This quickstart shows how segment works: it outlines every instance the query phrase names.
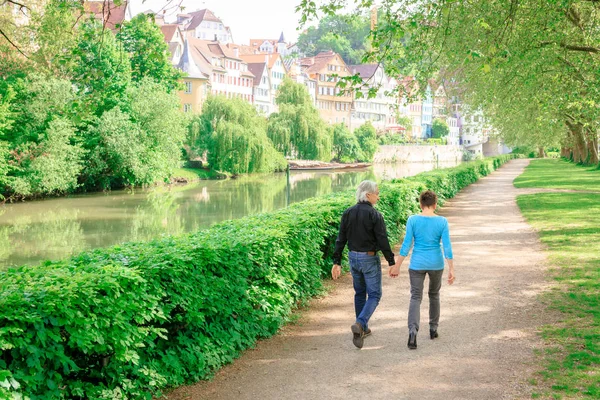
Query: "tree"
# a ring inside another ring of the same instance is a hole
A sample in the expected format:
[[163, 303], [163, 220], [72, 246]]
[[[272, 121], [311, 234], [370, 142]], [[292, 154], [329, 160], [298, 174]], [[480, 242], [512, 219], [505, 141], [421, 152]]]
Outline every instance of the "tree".
[[83, 95], [82, 112], [100, 117], [104, 112], [118, 106], [126, 109], [127, 101], [125, 97], [131, 81], [131, 67], [128, 55], [116, 39], [112, 31], [103, 28], [100, 22], [92, 18], [82, 24], [78, 38], [77, 44], [73, 51], [74, 63], [72, 74], [72, 82]]
[[363, 56], [367, 49], [369, 44], [367, 39], [370, 31], [369, 26], [369, 19], [363, 15], [353, 14], [342, 15], [338, 14], [335, 15], [329, 15], [319, 21], [318, 27], [310, 27], [298, 37], [298, 46], [301, 52], [309, 56], [313, 56], [322, 51], [327, 51], [331, 50], [341, 55], [341, 56], [347, 64], [360, 64]]
[[378, 146], [376, 130], [369, 120], [357, 129], [356, 129], [354, 133], [357, 139], [363, 156], [361, 161], [372, 162], [375, 154], [378, 148]]
[[437, 118], [433, 120], [432, 127], [432, 137], [435, 138], [441, 138], [446, 137], [449, 133], [450, 130], [448, 125], [447, 124], [444, 120], [438, 119]]
[[[448, 84], [447, 94], [461, 93], [465, 103], [482, 110], [501, 138], [517, 142], [536, 142], [539, 147], [550, 140], [563, 143], [563, 152], [577, 162], [597, 163], [598, 120], [600, 109], [595, 105], [600, 93], [600, 72], [597, 67], [600, 55], [600, 33], [597, 29], [600, 18], [600, 1], [572, 0], [559, 2], [513, 1], [508, 0], [464, 2], [428, 0], [416, 3], [409, 0], [393, 0], [382, 4], [382, 21], [373, 33], [372, 49], [378, 49], [386, 45], [386, 51], [370, 51], [366, 56], [367, 61], [383, 63], [389, 75], [413, 75], [421, 88], [425, 88], [429, 79], [438, 78]], [[320, 12], [331, 15], [339, 9], [338, 1], [324, 1], [317, 4], [308, 0], [303, 0], [298, 8], [304, 12], [303, 19], [312, 18]], [[372, 6], [372, 2], [356, 1], [357, 10], [365, 10]], [[531, 129], [522, 129], [523, 121]]]
[[145, 77], [148, 77], [165, 86], [169, 92], [180, 87], [179, 79], [182, 77], [182, 73], [173, 67], [169, 59], [169, 50], [162, 33], [154, 21], [153, 16], [141, 13], [137, 15], [130, 21], [125, 22], [117, 34], [117, 39], [122, 43], [125, 50], [130, 55], [131, 73], [131, 77], [134, 82], [139, 81]]
[[190, 134], [196, 138], [193, 148], [197, 153], [207, 152], [207, 160], [213, 169], [236, 174], [255, 172], [271, 172], [285, 169], [287, 164], [283, 156], [276, 151], [266, 134], [266, 121], [259, 116], [255, 108], [245, 101], [237, 98], [229, 99], [222, 96], [210, 96], [204, 105], [202, 112], [191, 126], [198, 130]]
[[294, 82], [286, 78], [279, 89], [276, 101], [279, 107], [279, 112], [272, 114], [269, 120], [267, 133], [269, 137], [278, 151], [289, 157], [296, 157], [302, 159], [331, 161], [332, 137], [330, 132], [314, 106], [311, 98], [304, 85]]
[[90, 145], [90, 155], [85, 172], [87, 186], [107, 188], [128, 185], [145, 185], [168, 180], [174, 169], [180, 165], [181, 151], [185, 138], [185, 121], [179, 106], [179, 101], [175, 93], [168, 93], [164, 87], [149, 78], [144, 78], [137, 84], [128, 89], [127, 96], [130, 100], [127, 113], [118, 107], [104, 112], [89, 129]]
[[341, 162], [354, 162], [363, 158], [357, 139], [342, 122], [333, 126], [333, 150], [335, 159]]

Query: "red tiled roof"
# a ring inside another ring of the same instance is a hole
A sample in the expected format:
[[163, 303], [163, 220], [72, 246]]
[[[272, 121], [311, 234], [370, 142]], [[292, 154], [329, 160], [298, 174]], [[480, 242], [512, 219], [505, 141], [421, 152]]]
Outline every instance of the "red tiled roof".
[[124, 22], [127, 8], [127, 1], [124, 1], [120, 6], [116, 6], [113, 1], [86, 1], [84, 4], [84, 10], [88, 13], [94, 14], [97, 18], [102, 20], [104, 26], [105, 26], [112, 30], [118, 29], [120, 25]]
[[160, 28], [165, 38], [165, 41], [168, 43], [173, 41], [176, 32], [179, 26], [175, 24], [167, 24], [160, 26]]
[[266, 53], [258, 53], [260, 54], [245, 55], [241, 55], [241, 57], [245, 62], [250, 63], [268, 62], [268, 68], [271, 69], [274, 65], [277, 60], [281, 58], [281, 55], [277, 53], [270, 54]]
[[378, 64], [362, 64], [360, 65], [348, 65], [349, 70], [353, 75], [358, 73], [360, 77], [364, 80], [368, 80], [374, 76], [379, 66]]
[[264, 70], [266, 65], [263, 61], [262, 63], [248, 63], [248, 69], [254, 76], [254, 86], [258, 86], [260, 85], [260, 81], [264, 72]]

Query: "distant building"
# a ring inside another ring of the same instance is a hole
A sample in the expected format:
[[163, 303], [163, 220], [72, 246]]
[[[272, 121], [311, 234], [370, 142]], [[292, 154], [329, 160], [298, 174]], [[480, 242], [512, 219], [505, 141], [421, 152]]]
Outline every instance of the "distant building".
[[179, 26], [175, 24], [165, 24], [160, 26], [161, 31], [169, 48], [170, 55], [171, 61], [173, 65], [177, 65], [183, 53], [184, 45], [184, 38]]
[[312, 79], [317, 80], [316, 91], [316, 104], [322, 118], [330, 124], [343, 123], [347, 126], [350, 126], [353, 97], [351, 93], [341, 94], [341, 89], [336, 86], [340, 78], [352, 75], [350, 71], [340, 55], [332, 51], [322, 52], [313, 57], [301, 58], [300, 63], [302, 70]]
[[[377, 64], [365, 64], [363, 65], [350, 65], [348, 66], [352, 75], [358, 74], [362, 79], [367, 88], [362, 91], [363, 97], [354, 99], [354, 106], [351, 117], [352, 129], [356, 128], [368, 121], [379, 131], [385, 131], [387, 128], [396, 126], [396, 110], [395, 105], [397, 100], [394, 96], [389, 94], [395, 90], [397, 84], [395, 79], [388, 77], [385, 73], [382, 67]], [[375, 97], [370, 99], [368, 97], [368, 88], [379, 88]]]
[[105, 27], [114, 31], [120, 28], [123, 22], [131, 20], [133, 16], [131, 11], [130, 2], [124, 0], [121, 5], [117, 5], [112, 1], [99, 0], [97, 1], [87, 1], [83, 3], [83, 8], [86, 13], [94, 14], [97, 19], [101, 20]]
[[223, 21], [219, 18], [211, 11], [206, 9], [184, 14], [178, 14], [176, 24], [180, 25], [182, 31], [187, 38], [194, 38], [203, 40], [216, 41], [227, 44], [233, 43], [233, 39], [230, 28], [224, 25]]

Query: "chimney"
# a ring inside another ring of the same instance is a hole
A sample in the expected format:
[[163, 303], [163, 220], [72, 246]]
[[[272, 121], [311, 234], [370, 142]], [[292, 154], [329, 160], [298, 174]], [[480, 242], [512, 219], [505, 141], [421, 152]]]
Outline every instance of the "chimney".
[[267, 54], [265, 54], [265, 63], [268, 64], [269, 60], [269, 55]]
[[235, 48], [234, 51], [234, 56], [237, 58], [239, 58], [239, 48]]

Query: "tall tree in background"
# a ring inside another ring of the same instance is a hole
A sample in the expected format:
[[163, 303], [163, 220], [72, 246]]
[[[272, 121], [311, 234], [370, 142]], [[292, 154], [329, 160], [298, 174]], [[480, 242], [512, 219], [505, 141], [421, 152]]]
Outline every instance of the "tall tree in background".
[[153, 16], [145, 14], [139, 14], [130, 21], [123, 23], [120, 30], [117, 34], [117, 38], [123, 44], [124, 50], [130, 54], [131, 74], [132, 80], [135, 82], [139, 81], [146, 76], [163, 85], [170, 91], [179, 87], [178, 80], [182, 77], [182, 73], [173, 67], [169, 59], [169, 51], [163, 35], [160, 29], [153, 20]]
[[322, 51], [327, 51], [331, 50], [341, 55], [341, 56], [347, 64], [360, 64], [363, 56], [369, 47], [368, 37], [370, 32], [370, 23], [368, 18], [359, 14], [348, 14], [346, 15], [337, 14], [333, 15], [329, 15], [320, 20], [317, 27], [309, 27], [298, 37], [298, 46], [301, 52], [307, 56], [313, 56]]
[[318, 111], [314, 106], [311, 98], [304, 85], [292, 81], [286, 78], [279, 89], [276, 101], [279, 107], [279, 112], [272, 114], [269, 119], [268, 134], [276, 149], [286, 156], [302, 159], [330, 161], [332, 156], [332, 135], [325, 123], [321, 118]]
[[374, 156], [377, 151], [378, 147], [377, 136], [376, 130], [369, 120], [362, 125], [356, 129], [354, 133], [358, 141], [361, 150], [362, 158], [360, 161], [372, 162]]

